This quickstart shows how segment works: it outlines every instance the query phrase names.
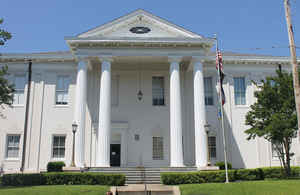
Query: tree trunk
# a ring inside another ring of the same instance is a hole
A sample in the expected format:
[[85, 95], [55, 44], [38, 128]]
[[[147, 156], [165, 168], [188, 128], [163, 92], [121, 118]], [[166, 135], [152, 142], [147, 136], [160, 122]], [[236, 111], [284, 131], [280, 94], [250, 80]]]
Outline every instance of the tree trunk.
[[285, 150], [285, 156], [286, 160], [285, 158], [286, 163], [285, 168], [286, 176], [289, 177], [290, 177], [290, 171], [291, 173], [290, 164], [290, 145], [289, 138], [285, 138], [284, 148]]

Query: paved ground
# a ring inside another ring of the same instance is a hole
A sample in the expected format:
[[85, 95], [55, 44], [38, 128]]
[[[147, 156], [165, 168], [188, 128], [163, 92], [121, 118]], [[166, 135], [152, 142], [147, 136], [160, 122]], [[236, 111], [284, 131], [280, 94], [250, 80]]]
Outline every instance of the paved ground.
[[[113, 195], [116, 195], [116, 190], [117, 190], [119, 195], [141, 195], [139, 194], [148, 195], [172, 195], [180, 195], [179, 187], [177, 186], [168, 186], [160, 184], [130, 184], [126, 186], [111, 187], [111, 191], [113, 192]], [[148, 192], [148, 193], [146, 192], [147, 190]]]

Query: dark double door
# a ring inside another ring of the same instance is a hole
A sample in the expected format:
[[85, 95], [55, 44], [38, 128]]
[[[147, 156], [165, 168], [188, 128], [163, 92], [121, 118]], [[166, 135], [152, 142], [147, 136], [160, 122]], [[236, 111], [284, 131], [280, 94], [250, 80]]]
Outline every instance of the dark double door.
[[110, 166], [118, 166], [116, 167], [120, 166], [121, 156], [121, 144], [110, 144]]

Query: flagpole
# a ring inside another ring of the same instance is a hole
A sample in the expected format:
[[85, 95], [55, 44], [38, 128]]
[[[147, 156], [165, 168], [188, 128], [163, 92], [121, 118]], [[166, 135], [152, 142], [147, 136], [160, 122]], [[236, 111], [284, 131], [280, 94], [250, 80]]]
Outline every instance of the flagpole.
[[225, 183], [229, 183], [228, 174], [227, 157], [226, 144], [225, 133], [224, 120], [224, 116], [223, 107], [221, 90], [222, 90], [221, 82], [221, 78], [220, 77], [221, 73], [219, 61], [218, 40], [217, 35], [215, 36], [216, 42], [216, 52], [218, 64], [217, 67], [218, 74], [219, 88], [219, 101], [221, 113], [221, 122], [223, 138], [224, 151], [224, 155], [225, 171], [226, 179]]

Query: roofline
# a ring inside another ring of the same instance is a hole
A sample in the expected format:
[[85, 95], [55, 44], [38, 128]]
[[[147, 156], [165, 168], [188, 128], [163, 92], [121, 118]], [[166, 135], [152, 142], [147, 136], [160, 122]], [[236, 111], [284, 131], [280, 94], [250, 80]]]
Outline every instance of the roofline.
[[[69, 52], [65, 51], [67, 52], [61, 53], [54, 53], [56, 52], [50, 53], [0, 53], [0, 62], [25, 62], [29, 60], [39, 61], [56, 62], [75, 62], [76, 60], [74, 56]], [[240, 63], [245, 64], [256, 63], [256, 64], [260, 63], [275, 64], [290, 64], [290, 57], [284, 56], [246, 56], [248, 55], [242, 56], [229, 56], [223, 55], [224, 64], [229, 64], [231, 63], [236, 64]], [[215, 63], [215, 56], [206, 56], [203, 58], [204, 62], [211, 63]], [[297, 58], [297, 61], [300, 66], [300, 58]]]

